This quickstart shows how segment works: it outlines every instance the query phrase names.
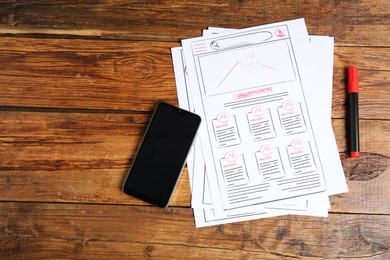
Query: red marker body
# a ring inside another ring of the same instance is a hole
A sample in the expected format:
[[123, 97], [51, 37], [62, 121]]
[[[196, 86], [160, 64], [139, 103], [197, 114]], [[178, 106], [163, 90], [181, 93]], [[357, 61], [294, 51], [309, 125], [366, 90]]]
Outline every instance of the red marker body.
[[358, 81], [358, 69], [355, 67], [349, 67], [348, 70], [348, 128], [349, 146], [350, 157], [355, 158], [360, 158], [359, 135], [359, 123], [358, 100], [358, 94], [359, 90]]

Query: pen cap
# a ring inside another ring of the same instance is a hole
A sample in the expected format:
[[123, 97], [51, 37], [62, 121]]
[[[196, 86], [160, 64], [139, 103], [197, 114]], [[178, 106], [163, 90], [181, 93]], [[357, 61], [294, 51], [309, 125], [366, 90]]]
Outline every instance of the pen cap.
[[348, 93], [358, 92], [359, 91], [358, 82], [358, 69], [355, 67], [349, 67], [348, 70]]

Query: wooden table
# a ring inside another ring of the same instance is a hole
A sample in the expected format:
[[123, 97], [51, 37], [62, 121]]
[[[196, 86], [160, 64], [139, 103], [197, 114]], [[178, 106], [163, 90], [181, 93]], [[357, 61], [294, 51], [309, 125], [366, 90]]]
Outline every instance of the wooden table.
[[[296, 257], [390, 259], [390, 88], [390, 4], [389, 0], [335, 1], [270, 1], [107, 1], [14, 1], [6, 0], [0, 3], [0, 259], [130, 259], [145, 258], [168, 259], [288, 259]], [[177, 105], [177, 98], [170, 49], [180, 45], [180, 39], [198, 36], [209, 26], [241, 28], [292, 19], [305, 17], [309, 33], [335, 36], [335, 42], [332, 122], [349, 189], [348, 193], [331, 197], [330, 217], [285, 216], [196, 229], [190, 203], [189, 183], [186, 171], [182, 176], [170, 207], [166, 210], [153, 207], [123, 194], [120, 188], [155, 104], [160, 100]], [[345, 119], [346, 83], [346, 67], [354, 65], [360, 68], [360, 113], [362, 158], [352, 160], [347, 156]]]

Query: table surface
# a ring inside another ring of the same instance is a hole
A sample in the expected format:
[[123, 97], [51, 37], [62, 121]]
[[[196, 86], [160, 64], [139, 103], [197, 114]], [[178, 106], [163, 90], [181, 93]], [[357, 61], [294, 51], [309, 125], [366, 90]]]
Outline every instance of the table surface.
[[[389, 87], [390, 65], [390, 4], [389, 0], [333, 1], [329, 0], [305, 1], [288, 0], [284, 1], [108, 1], [17, 1], [3, 0], [0, 7], [0, 259], [82, 258], [87, 259], [181, 258], [218, 259], [343, 258], [390, 259], [390, 91]], [[196, 229], [190, 203], [189, 181], [185, 170], [169, 208], [160, 209], [123, 194], [120, 187], [131, 163], [155, 104], [160, 101], [177, 104], [177, 100], [170, 48], [179, 46], [181, 39], [198, 36], [208, 26], [232, 28], [242, 28], [291, 19], [304, 17], [310, 34], [335, 36], [332, 112], [332, 122], [349, 189], [348, 193], [331, 197], [329, 217], [283, 216]], [[346, 136], [346, 68], [352, 64], [360, 69], [360, 91], [361, 159], [351, 159], [347, 157]]]

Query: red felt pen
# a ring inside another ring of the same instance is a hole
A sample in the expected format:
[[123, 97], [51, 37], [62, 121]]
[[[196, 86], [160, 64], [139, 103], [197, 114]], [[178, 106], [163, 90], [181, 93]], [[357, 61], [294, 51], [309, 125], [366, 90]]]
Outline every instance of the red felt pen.
[[355, 67], [349, 67], [348, 70], [348, 132], [349, 142], [350, 148], [349, 146], [350, 157], [355, 158], [360, 158], [359, 137], [359, 123], [358, 100], [358, 94], [359, 90], [358, 81], [358, 69]]

